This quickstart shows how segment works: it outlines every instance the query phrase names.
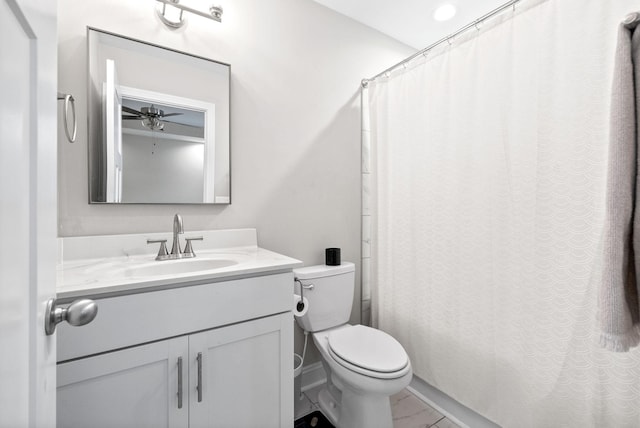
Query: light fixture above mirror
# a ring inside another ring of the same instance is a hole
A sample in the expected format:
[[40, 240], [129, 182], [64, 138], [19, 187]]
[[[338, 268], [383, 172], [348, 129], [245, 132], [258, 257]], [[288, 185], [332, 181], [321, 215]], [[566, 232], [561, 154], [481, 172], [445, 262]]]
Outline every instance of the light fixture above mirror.
[[185, 23], [184, 11], [189, 12], [221, 23], [221, 17], [223, 13], [222, 7], [218, 5], [211, 5], [208, 12], [204, 12], [180, 3], [180, 0], [155, 0], [159, 3], [156, 8], [156, 12], [161, 21], [170, 28], [181, 28]]

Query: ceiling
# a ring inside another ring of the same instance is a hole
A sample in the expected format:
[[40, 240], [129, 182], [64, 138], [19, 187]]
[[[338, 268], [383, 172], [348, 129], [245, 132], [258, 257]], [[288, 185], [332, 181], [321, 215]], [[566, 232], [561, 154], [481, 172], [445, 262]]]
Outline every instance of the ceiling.
[[[418, 50], [452, 33], [501, 5], [505, 4], [508, 0], [313, 0], [325, 6], [388, 35]], [[433, 16], [434, 10], [444, 3], [454, 4], [458, 12], [451, 20], [444, 22], [434, 21]]]

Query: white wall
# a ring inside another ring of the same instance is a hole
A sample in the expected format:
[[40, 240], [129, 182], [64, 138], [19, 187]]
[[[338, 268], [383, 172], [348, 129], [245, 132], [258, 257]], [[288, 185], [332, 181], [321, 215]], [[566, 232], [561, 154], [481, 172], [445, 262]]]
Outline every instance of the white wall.
[[[154, 15], [155, 0], [59, 0], [59, 91], [75, 95], [79, 115], [78, 140], [71, 146], [59, 132], [59, 236], [68, 236], [170, 231], [173, 213], [182, 213], [186, 230], [257, 227], [260, 246], [303, 260], [308, 265], [323, 263], [325, 247], [342, 247], [342, 259], [355, 262], [358, 274], [352, 321], [360, 319], [360, 119], [359, 82], [364, 77], [369, 77], [415, 51], [411, 48], [309, 0], [236, 0], [223, 2], [224, 14], [222, 24], [192, 15], [186, 28], [170, 32]], [[231, 64], [231, 142], [232, 206], [145, 206], [88, 205], [86, 104], [87, 72], [86, 25], [225, 62]], [[295, 349], [302, 349], [299, 330]]]

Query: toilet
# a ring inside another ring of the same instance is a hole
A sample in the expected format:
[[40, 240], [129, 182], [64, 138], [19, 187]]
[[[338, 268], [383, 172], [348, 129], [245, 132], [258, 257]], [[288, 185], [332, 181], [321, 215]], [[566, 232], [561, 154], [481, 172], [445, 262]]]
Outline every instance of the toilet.
[[355, 280], [355, 268], [353, 263], [345, 262], [337, 266], [318, 265], [293, 270], [295, 279], [295, 293], [302, 291], [309, 304], [306, 314], [296, 319], [301, 328], [310, 333], [321, 355], [324, 368], [327, 375], [327, 384], [320, 392], [318, 398], [321, 411], [337, 428], [362, 428], [367, 427], [392, 428], [393, 424], [389, 397], [408, 386], [412, 377], [412, 369], [408, 356], [400, 343], [387, 333], [365, 326], [348, 324], [353, 300]]

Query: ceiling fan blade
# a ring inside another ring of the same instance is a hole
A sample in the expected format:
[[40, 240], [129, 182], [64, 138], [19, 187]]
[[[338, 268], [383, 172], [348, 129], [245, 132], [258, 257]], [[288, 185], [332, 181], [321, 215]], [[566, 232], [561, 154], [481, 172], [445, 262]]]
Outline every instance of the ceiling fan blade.
[[123, 112], [128, 112], [126, 113], [134, 114], [138, 116], [143, 116], [143, 114], [141, 112], [131, 108], [123, 105], [122, 108]]
[[197, 128], [200, 129], [204, 128], [203, 126], [199, 126], [186, 124], [183, 123], [166, 120], [161, 120], [163, 121], [161, 122], [174, 124], [187, 127]]
[[184, 113], [168, 113], [170, 114], [165, 114], [161, 117], [167, 117], [179, 115], [181, 115]]
[[125, 120], [142, 120], [145, 118], [142, 116], [124, 116], [123, 114], [122, 119]]

